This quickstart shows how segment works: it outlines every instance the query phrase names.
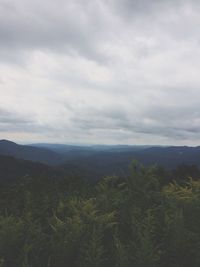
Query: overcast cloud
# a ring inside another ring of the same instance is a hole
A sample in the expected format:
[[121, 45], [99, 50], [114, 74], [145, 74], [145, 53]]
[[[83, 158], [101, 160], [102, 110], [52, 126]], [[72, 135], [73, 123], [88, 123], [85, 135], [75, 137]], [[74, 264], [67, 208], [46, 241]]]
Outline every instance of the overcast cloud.
[[48, 0], [0, 0], [0, 139], [5, 138], [20, 142], [88, 143], [121, 144], [151, 144], [200, 145], [200, 9], [200, 2], [193, 0], [153, 0]]

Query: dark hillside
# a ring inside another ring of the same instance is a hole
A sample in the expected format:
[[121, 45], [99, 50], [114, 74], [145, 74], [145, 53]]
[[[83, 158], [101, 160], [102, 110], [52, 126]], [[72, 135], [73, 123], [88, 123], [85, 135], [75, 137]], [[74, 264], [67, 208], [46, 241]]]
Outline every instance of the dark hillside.
[[[87, 171], [87, 175], [92, 179], [92, 177], [96, 177], [98, 179], [103, 176], [112, 175], [122, 175], [127, 174], [130, 163], [134, 160], [137, 160], [146, 166], [155, 165], [166, 168], [166, 169], [170, 170], [174, 169], [178, 166], [183, 164], [200, 166], [200, 147], [153, 147], [136, 151], [128, 150], [121, 152], [111, 152], [109, 151], [97, 152], [91, 155], [82, 157], [79, 154], [79, 157], [69, 159], [66, 163], [73, 163], [78, 166]], [[65, 164], [62, 165], [65, 167]]]
[[47, 177], [61, 176], [62, 172], [59, 170], [53, 167], [40, 163], [32, 162], [30, 161], [17, 159], [13, 157], [9, 156], [4, 156], [0, 155], [0, 182], [6, 183], [13, 182], [20, 178], [27, 176], [36, 177]]
[[31, 146], [21, 145], [15, 143], [7, 140], [0, 140], [0, 155], [6, 155], [15, 157], [19, 159], [23, 159], [42, 163], [55, 165], [61, 163], [63, 159], [61, 155], [54, 152], [46, 148], [40, 148]]

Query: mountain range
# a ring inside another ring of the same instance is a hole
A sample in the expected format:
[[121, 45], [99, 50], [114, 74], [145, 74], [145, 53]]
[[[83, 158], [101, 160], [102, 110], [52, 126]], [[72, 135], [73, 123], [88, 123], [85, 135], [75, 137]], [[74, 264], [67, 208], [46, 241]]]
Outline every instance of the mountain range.
[[[158, 146], [140, 146], [118, 145], [92, 145], [84, 146], [60, 144], [42, 144], [20, 145], [8, 140], [0, 140], [0, 172], [5, 164], [9, 165], [6, 172], [4, 168], [3, 173], [9, 172], [8, 178], [11, 172], [21, 175], [26, 174], [28, 169], [32, 171], [28, 173], [40, 173], [32, 170], [38, 170], [45, 169], [44, 173], [54, 173], [55, 168], [63, 173], [78, 174], [85, 178], [96, 180], [103, 176], [112, 175], [122, 175], [127, 173], [131, 161], [135, 159], [145, 165], [155, 165], [164, 167], [169, 170], [173, 169], [182, 164], [193, 165], [200, 166], [200, 147], [176, 146], [170, 146], [166, 147]], [[22, 172], [19, 171], [21, 168]], [[16, 166], [18, 166], [16, 171]]]

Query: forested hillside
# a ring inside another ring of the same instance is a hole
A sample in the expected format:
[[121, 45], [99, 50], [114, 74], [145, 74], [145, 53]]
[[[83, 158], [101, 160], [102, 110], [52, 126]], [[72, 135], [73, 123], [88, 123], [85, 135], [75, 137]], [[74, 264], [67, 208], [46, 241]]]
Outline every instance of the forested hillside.
[[[2, 184], [0, 188], [0, 267], [7, 267], [67, 267], [91, 267], [130, 267], [136, 266], [143, 267], [155, 267], [159, 266], [166, 267], [186, 267], [190, 266], [200, 267], [200, 181], [185, 177], [169, 183], [167, 173], [153, 167], [144, 167], [136, 162], [132, 162], [129, 175], [123, 177], [115, 176], [103, 178], [96, 184], [91, 184], [78, 177], [67, 176], [60, 178], [46, 176], [37, 178], [25, 177], [12, 184]], [[184, 168], [173, 174], [180, 175]]]
[[29, 160], [31, 161], [44, 163], [45, 164], [56, 165], [62, 162], [63, 161], [62, 156], [46, 148], [41, 148], [32, 146], [24, 145], [20, 145], [8, 140], [0, 140], [0, 155], [12, 156], [19, 159]]
[[71, 176], [73, 177], [80, 176], [80, 174], [85, 172], [80, 168], [78, 168], [72, 164], [66, 164], [64, 169], [61, 167], [52, 166], [38, 162], [29, 161], [27, 160], [17, 159], [13, 157], [9, 156], [4, 156], [0, 155], [0, 183], [7, 183], [7, 184], [16, 182], [19, 178], [26, 177], [38, 178], [49, 177], [56, 177], [56, 179], [67, 176]]
[[[18, 160], [26, 160], [49, 165], [50, 169], [55, 167], [68, 174], [81, 174], [82, 177], [93, 181], [96, 181], [100, 179], [104, 176], [111, 176], [115, 175], [122, 176], [128, 174], [128, 167], [131, 161], [135, 159], [142, 163], [145, 166], [155, 165], [159, 167], [164, 167], [166, 170], [171, 171], [181, 165], [195, 165], [200, 168], [200, 147], [174, 146], [168, 147], [156, 146], [150, 147], [152, 146], [116, 145], [86, 145], [88, 146], [57, 144], [43, 144], [21, 145], [15, 143], [7, 140], [0, 140], [0, 156], [8, 155], [14, 157]], [[0, 159], [0, 169], [1, 167], [1, 157]], [[14, 171], [13, 175], [16, 176]], [[33, 165], [30, 162], [29, 165]], [[0, 181], [1, 179], [1, 173], [0, 175]]]

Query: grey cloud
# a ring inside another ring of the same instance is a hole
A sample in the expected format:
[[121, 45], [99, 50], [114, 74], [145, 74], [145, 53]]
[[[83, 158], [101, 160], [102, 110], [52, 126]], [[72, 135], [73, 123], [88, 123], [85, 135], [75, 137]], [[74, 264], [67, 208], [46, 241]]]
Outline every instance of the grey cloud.
[[33, 118], [27, 115], [20, 115], [13, 111], [9, 111], [5, 109], [1, 108], [0, 109], [0, 132], [25, 132], [33, 133], [34, 132], [47, 132], [51, 130], [53, 130], [47, 125], [42, 125], [39, 123]]
[[[57, 2], [51, 1], [29, 1], [29, 2], [21, 0], [18, 5], [17, 2], [2, 0], [0, 4], [0, 43], [1, 47], [9, 47], [12, 49], [16, 47], [20, 49], [55, 49], [57, 52], [68, 49], [68, 52], [75, 50], [79, 53], [87, 57], [98, 57], [103, 59], [104, 55], [98, 47], [98, 43], [106, 40], [107, 37], [113, 34], [111, 25], [111, 23], [106, 16], [115, 17], [113, 7], [117, 8], [119, 17], [123, 12], [132, 14], [134, 19], [136, 14], [143, 21], [148, 21], [148, 17], [144, 17], [156, 12], [158, 15], [161, 9], [165, 10], [167, 6], [175, 9], [182, 4], [191, 3], [196, 7], [199, 1], [161, 1], [131, 0], [103, 1], [104, 9], [100, 1], [81, 1], [79, 0], [66, 2], [60, 0]], [[176, 31], [177, 35], [180, 31], [180, 26]]]
[[119, 14], [130, 17], [134, 18], [134, 17], [146, 15], [154, 15], [157, 13], [159, 13], [164, 10], [167, 11], [180, 10], [178, 9], [186, 5], [198, 5], [198, 0], [161, 0], [163, 1], [157, 0], [148, 0], [150, 1], [142, 0], [111, 0], [112, 5], [118, 13]]
[[[127, 17], [127, 15], [130, 16], [134, 16], [138, 14], [152, 12], [152, 10], [160, 4], [160, 1], [158, 0], [153, 1], [151, 0], [148, 1], [144, 0], [116, 0], [112, 1], [111, 1], [114, 7], [115, 7], [119, 14], [121, 14]], [[164, 2], [163, 0], [162, 2]]]
[[[133, 34], [135, 38], [140, 37], [144, 34], [149, 37], [156, 34], [171, 34], [175, 35], [175, 41], [178, 36], [185, 39], [185, 34], [192, 37], [197, 34], [198, 28], [197, 22], [191, 18], [192, 15], [185, 18], [187, 21], [186, 26], [182, 28], [181, 11], [176, 14], [178, 7], [188, 3], [196, 10], [199, 8], [198, 1], [183, 1], [179, 0], [173, 1], [151, 1], [140, 0], [92, 1], [83, 1], [79, 0], [73, 1], [42, 1], [28, 1], [21, 0], [18, 2], [13, 1], [1, 0], [0, 5], [0, 46], [2, 51], [0, 57], [4, 60], [14, 57], [14, 62], [29, 55], [29, 50], [37, 50], [52, 51], [56, 53], [78, 54], [88, 59], [94, 60], [100, 63], [105, 63], [113, 60], [104, 47], [107, 42], [115, 42], [123, 41], [123, 35], [131, 24], [131, 30], [129, 34]], [[153, 46], [149, 51], [149, 46], [141, 41], [137, 41], [135, 45], [138, 53], [140, 52], [142, 57], [149, 54], [154, 49], [159, 49]], [[169, 13], [175, 14], [176, 21], [172, 24], [166, 20], [162, 21], [162, 17], [158, 19], [160, 12], [168, 12], [169, 7]], [[127, 13], [134, 21], [136, 18], [136, 23], [127, 21]], [[125, 22], [120, 21], [121, 16], [124, 16]], [[19, 53], [19, 58], [15, 55]], [[27, 52], [24, 56], [23, 52]], [[138, 23], [138, 17], [140, 22]]]
[[185, 140], [193, 138], [196, 141], [200, 136], [200, 126], [196, 122], [197, 119], [200, 123], [200, 112], [197, 107], [192, 109], [191, 107], [179, 109], [169, 107], [169, 108], [159, 106], [157, 107], [151, 107], [144, 112], [139, 116], [135, 116], [133, 111], [130, 110], [120, 109], [120, 107], [113, 107], [99, 111], [98, 109], [85, 109], [73, 116], [71, 122], [76, 131], [85, 132], [105, 131], [109, 133], [115, 131], [120, 136], [121, 140], [125, 141], [127, 135], [134, 136], [135, 134], [152, 135], [160, 137], [166, 137], [172, 140]]
[[11, 112], [7, 110], [0, 108], [0, 123], [3, 124], [10, 124], [14, 123], [19, 124], [29, 123], [31, 122], [27, 119], [23, 118], [18, 115], [17, 115], [13, 112]]
[[87, 4], [80, 1], [71, 2], [59, 1], [56, 6], [53, 1], [47, 1], [42, 3], [37, 1], [33, 2], [20, 1], [22, 5], [12, 2], [6, 3], [4, 0], [0, 5], [0, 47], [4, 49], [14, 49], [25, 50], [36, 49], [34, 50], [49, 49], [61, 53], [73, 53], [75, 52], [82, 55], [87, 58], [96, 59], [99, 61], [105, 60], [104, 56], [98, 48], [98, 39], [101, 35], [103, 24], [98, 22], [98, 15], [92, 13], [92, 8], [89, 8]]

